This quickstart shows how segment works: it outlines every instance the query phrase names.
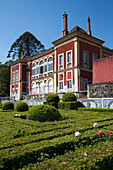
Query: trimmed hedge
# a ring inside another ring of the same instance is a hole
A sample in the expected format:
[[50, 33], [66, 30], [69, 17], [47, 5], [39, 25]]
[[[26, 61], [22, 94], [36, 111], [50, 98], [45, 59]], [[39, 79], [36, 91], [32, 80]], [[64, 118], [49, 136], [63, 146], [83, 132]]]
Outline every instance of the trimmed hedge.
[[108, 108], [79, 108], [79, 110], [88, 111], [103, 112], [113, 112], [113, 109], [108, 109], [110, 108], [106, 109]]
[[84, 107], [84, 106], [81, 102], [77, 101], [73, 102], [75, 101], [71, 102], [59, 102], [58, 105], [59, 109], [71, 110], [75, 110], [76, 108], [76, 110], [80, 107]]
[[66, 92], [68, 93], [63, 94], [62, 98], [62, 102], [66, 102], [75, 101], [77, 100], [75, 94], [71, 92]]
[[16, 109], [18, 111], [28, 111], [28, 104], [25, 102], [19, 102], [18, 104], [17, 102]]
[[55, 106], [53, 107], [58, 108], [58, 103], [60, 100], [58, 95], [56, 94], [49, 94], [46, 99], [46, 104], [48, 105]]
[[38, 106], [34, 106], [30, 108], [28, 112], [29, 114], [29, 118], [32, 120], [43, 122], [46, 121], [52, 121], [59, 120], [61, 116], [58, 110], [53, 107], [54, 106], [44, 105], [36, 105]]
[[2, 110], [10, 110], [14, 109], [14, 104], [12, 102], [8, 101], [7, 101], [3, 103], [2, 106]]

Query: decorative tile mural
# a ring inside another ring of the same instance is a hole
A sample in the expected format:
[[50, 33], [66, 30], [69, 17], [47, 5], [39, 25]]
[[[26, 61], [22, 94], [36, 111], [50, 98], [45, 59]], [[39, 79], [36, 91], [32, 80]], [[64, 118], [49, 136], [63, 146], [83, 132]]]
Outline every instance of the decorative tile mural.
[[77, 100], [83, 103], [85, 107], [90, 108], [113, 108], [113, 98], [90, 98], [88, 99], [81, 99]]

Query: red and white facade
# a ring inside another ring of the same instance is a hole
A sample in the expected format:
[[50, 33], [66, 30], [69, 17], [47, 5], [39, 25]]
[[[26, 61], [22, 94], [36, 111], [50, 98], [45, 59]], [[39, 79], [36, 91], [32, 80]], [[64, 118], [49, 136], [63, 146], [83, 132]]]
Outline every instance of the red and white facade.
[[87, 90], [87, 84], [92, 84], [92, 71], [93, 61], [100, 58], [107, 57], [113, 55], [113, 50], [107, 48], [101, 45], [105, 42], [96, 38], [91, 35], [90, 24], [90, 20], [88, 17], [88, 31], [87, 33], [79, 27], [75, 27], [68, 33], [67, 26], [67, 15], [66, 12], [63, 16], [63, 36], [59, 39], [51, 43], [55, 46], [43, 52], [32, 57], [27, 56], [23, 56], [12, 64], [11, 71], [10, 95], [10, 97], [14, 97], [18, 100], [23, 98], [23, 95], [34, 95], [54, 93], [59, 93], [72, 92], [76, 93]]

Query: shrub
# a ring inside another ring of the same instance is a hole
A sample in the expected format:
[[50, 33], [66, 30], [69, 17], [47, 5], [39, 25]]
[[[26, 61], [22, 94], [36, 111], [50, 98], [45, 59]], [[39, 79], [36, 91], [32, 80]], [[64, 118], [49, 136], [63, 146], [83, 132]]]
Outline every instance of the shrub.
[[46, 99], [46, 104], [53, 106], [56, 108], [58, 108], [58, 103], [60, 100], [58, 95], [56, 94], [49, 94]]
[[8, 101], [7, 101], [3, 103], [2, 106], [2, 110], [7, 110], [14, 109], [14, 104], [12, 102]]
[[69, 92], [65, 93], [62, 97], [62, 102], [66, 102], [75, 101], [77, 100], [75, 94], [71, 92]]
[[85, 107], [81, 102], [77, 101], [74, 102], [74, 101], [70, 102], [59, 102], [58, 105], [59, 109], [71, 110], [75, 110], [76, 108], [76, 110], [80, 107]]
[[60, 115], [59, 111], [57, 109], [52, 106], [46, 105], [36, 105], [38, 106], [33, 106], [33, 107], [29, 109], [28, 114], [29, 112], [29, 118], [33, 120], [42, 122], [47, 121], [52, 121], [59, 120], [61, 116]]
[[16, 109], [18, 111], [28, 111], [28, 104], [25, 102], [19, 102], [18, 104], [17, 102]]

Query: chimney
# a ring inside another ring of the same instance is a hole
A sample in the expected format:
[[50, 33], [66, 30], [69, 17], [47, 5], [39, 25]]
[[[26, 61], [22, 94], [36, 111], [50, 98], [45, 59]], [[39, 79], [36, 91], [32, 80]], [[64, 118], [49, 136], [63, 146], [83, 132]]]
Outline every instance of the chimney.
[[63, 30], [62, 35], [63, 37], [67, 35], [68, 34], [67, 25], [67, 16], [66, 11], [63, 15]]
[[88, 29], [87, 34], [90, 35], [91, 35], [90, 24], [90, 17], [88, 17]]

